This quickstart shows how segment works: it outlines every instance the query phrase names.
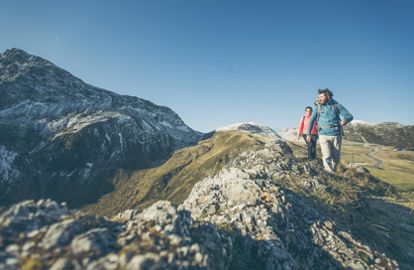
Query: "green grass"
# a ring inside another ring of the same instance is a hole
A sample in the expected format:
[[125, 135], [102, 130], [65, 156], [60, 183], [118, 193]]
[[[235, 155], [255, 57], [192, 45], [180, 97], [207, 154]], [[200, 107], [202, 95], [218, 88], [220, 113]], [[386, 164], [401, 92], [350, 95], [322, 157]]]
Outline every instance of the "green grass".
[[[371, 151], [372, 148], [377, 146], [381, 148], [381, 151], [376, 155], [384, 161], [382, 169], [378, 169], [373, 166], [365, 166], [370, 170], [371, 174], [380, 179], [395, 186], [402, 193], [414, 193], [414, 151], [395, 151], [390, 147], [369, 144], [367, 148], [362, 144], [356, 144], [345, 141], [342, 147], [342, 155], [341, 159], [344, 164], [352, 162], [359, 163], [374, 164], [375, 162], [372, 158], [366, 155]], [[290, 143], [296, 157], [306, 158], [306, 148], [304, 144], [293, 142], [295, 143]], [[321, 154], [318, 145], [318, 158]]]
[[116, 177], [117, 184], [114, 191], [103, 196], [97, 203], [85, 206], [81, 209], [87, 213], [110, 216], [127, 209], [133, 208], [142, 209], [161, 199], [166, 199], [170, 201], [174, 204], [180, 204], [187, 198], [193, 186], [199, 181], [208, 176], [214, 175], [235, 156], [248, 149], [259, 148], [263, 143], [260, 138], [251, 135], [247, 133], [232, 131], [216, 132], [211, 138], [200, 141], [197, 145], [184, 148], [177, 151], [164, 163], [158, 167], [130, 172], [123, 171], [119, 171]]
[[[358, 239], [372, 248], [385, 253], [400, 264], [401, 269], [411, 269], [413, 256], [409, 251], [414, 249], [414, 217], [414, 181], [413, 177], [414, 173], [414, 151], [398, 152], [389, 147], [374, 145], [365, 148], [363, 144], [356, 144], [345, 142], [342, 149], [342, 164], [338, 174], [345, 182], [329, 180], [330, 191], [318, 190], [307, 194], [299, 187], [298, 191], [317, 202], [315, 206], [321, 206], [328, 210], [328, 215], [332, 215], [335, 222], [345, 227]], [[370, 164], [374, 164], [374, 160], [367, 155], [373, 147], [381, 147], [381, 151], [376, 155], [384, 161], [382, 169], [377, 169], [373, 166], [366, 166], [370, 173], [359, 173], [354, 169], [349, 169], [343, 166], [348, 162], [358, 162]], [[306, 146], [296, 142], [290, 144], [295, 156], [306, 159]], [[357, 192], [359, 196], [352, 196]]]
[[[372, 144], [365, 145], [361, 143], [356, 143], [345, 141], [342, 146], [342, 153], [341, 160], [342, 164], [355, 163], [364, 163], [369, 165], [363, 166], [368, 169], [373, 176], [383, 181], [392, 185], [397, 189], [403, 200], [393, 201], [411, 208], [414, 208], [414, 151], [395, 151], [390, 147], [383, 146]], [[300, 142], [289, 142], [290, 145], [296, 157], [301, 158], [306, 158], [306, 146]], [[381, 169], [376, 168], [374, 165], [376, 161], [367, 155], [373, 147], [380, 147], [381, 151], [375, 155], [384, 161]], [[324, 200], [328, 202], [330, 201], [335, 202], [334, 197], [331, 198], [332, 194], [327, 194]], [[319, 159], [321, 156], [319, 144], [317, 148]], [[324, 194], [320, 194], [321, 197], [325, 196]]]
[[[381, 170], [370, 165], [368, 168], [372, 175], [396, 187], [404, 199], [414, 200], [414, 151], [406, 151], [402, 152], [398, 151], [394, 151], [391, 147], [379, 146], [382, 150], [375, 155], [384, 161]], [[354, 156], [354, 162], [373, 163], [373, 160], [365, 154], [369, 153], [371, 148], [378, 145], [371, 145], [367, 148], [360, 144], [354, 144], [350, 145], [345, 143], [343, 150], [343, 160], [346, 162], [351, 162]]]
[[364, 147], [363, 144], [353, 144], [345, 143], [343, 149], [343, 161], [348, 162], [353, 162], [371, 163], [375, 162], [371, 158], [367, 156], [371, 149], [376, 146], [381, 148], [380, 152], [375, 155], [384, 162], [380, 170], [373, 166], [368, 166], [370, 173], [374, 176], [396, 187], [402, 198], [397, 200], [394, 198], [385, 198], [392, 202], [414, 209], [414, 151], [396, 151], [390, 147], [375, 145], [369, 145], [369, 147]]
[[[265, 139], [242, 132], [232, 131], [215, 133], [211, 138], [201, 141], [196, 145], [181, 149], [175, 152], [170, 159], [158, 167], [135, 171], [119, 171], [116, 177], [116, 186], [114, 191], [103, 196], [97, 203], [85, 206], [81, 209], [88, 213], [110, 216], [127, 209], [133, 208], [142, 209], [161, 199], [168, 199], [174, 204], [180, 204], [186, 199], [194, 185], [204, 178], [215, 174], [232, 159], [243, 151], [261, 147]], [[407, 151], [403, 152], [398, 152], [389, 147], [380, 146], [382, 150], [376, 155], [384, 160], [383, 169], [377, 169], [373, 166], [367, 166], [372, 175], [396, 187], [406, 201], [401, 203], [413, 208], [414, 190], [414, 152]], [[384, 185], [378, 186], [369, 180], [352, 176], [355, 180], [352, 184], [335, 181], [331, 183], [333, 192], [321, 190], [320, 194], [310, 194], [328, 205], [340, 205], [348, 203], [355, 199], [356, 192], [363, 189], [368, 190], [377, 188], [382, 189]], [[352, 162], [374, 164], [374, 160], [367, 155], [375, 144], [365, 148], [363, 144], [344, 142], [342, 150], [342, 164]], [[299, 142], [290, 142], [294, 155], [300, 159], [306, 159], [306, 146]], [[295, 186], [294, 178], [288, 186], [299, 193], [303, 188]], [[318, 159], [321, 155], [318, 145]], [[347, 174], [352, 174], [350, 169]]]
[[[327, 216], [332, 217], [335, 222], [348, 229], [365, 244], [381, 252], [386, 252], [405, 266], [411, 265], [412, 257], [408, 251], [414, 249], [413, 216], [408, 207], [413, 200], [407, 200], [413, 189], [412, 177], [414, 168], [412, 159], [414, 152], [396, 152], [389, 148], [382, 148], [378, 155], [384, 162], [382, 171], [368, 166], [371, 174], [342, 166], [353, 159], [353, 161], [373, 164], [374, 160], [366, 155], [371, 150], [362, 145], [345, 143], [343, 147], [343, 158], [336, 177], [323, 172], [321, 161], [312, 162], [311, 167], [317, 171], [317, 179], [322, 183], [321, 188], [307, 188], [303, 184], [310, 178], [308, 174], [288, 173], [282, 177], [275, 176], [272, 180], [306, 198], [306, 203], [310, 203]], [[230, 132], [220, 132], [208, 139], [201, 141], [196, 145], [178, 150], [163, 164], [155, 168], [130, 172], [120, 171], [115, 191], [102, 197], [98, 203], [88, 206], [83, 210], [93, 214], [111, 216], [126, 209], [134, 208], [141, 209], [160, 199], [167, 199], [177, 205], [186, 199], [193, 186], [204, 177], [215, 174], [232, 159], [244, 151], [262, 148], [266, 139], [241, 132], [232, 131]], [[255, 257], [242, 257], [245, 252], [238, 238], [233, 251], [233, 267], [239, 269], [249, 269], [255, 265]], [[306, 146], [296, 142], [289, 144], [298, 160], [297, 164], [306, 163]], [[405, 202], [395, 196], [397, 188], [405, 197]], [[232, 227], [226, 225], [218, 227], [225, 232], [231, 232]], [[272, 160], [265, 160], [271, 162], [277, 162], [278, 156]], [[318, 159], [321, 156], [318, 148]]]

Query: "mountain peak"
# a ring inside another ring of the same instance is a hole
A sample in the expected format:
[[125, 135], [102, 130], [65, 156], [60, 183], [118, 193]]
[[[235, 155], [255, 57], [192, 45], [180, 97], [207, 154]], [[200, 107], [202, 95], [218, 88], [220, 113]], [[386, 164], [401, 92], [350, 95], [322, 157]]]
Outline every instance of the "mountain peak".
[[258, 123], [252, 122], [240, 122], [242, 123], [238, 123], [226, 126], [216, 129], [216, 131], [227, 131], [236, 130], [249, 133], [258, 134], [270, 137], [272, 137], [280, 139], [281, 137], [274, 130], [267, 126]]
[[6, 49], [3, 54], [3, 55], [8, 56], [12, 56], [17, 55], [29, 57], [31, 55], [29, 54], [23, 50], [18, 48], [12, 48], [10, 49]]
[[374, 125], [377, 123], [372, 123], [362, 120], [354, 120], [349, 123], [352, 125], [370, 125], [368, 126], [372, 125]]
[[396, 122], [389, 121], [383, 122], [372, 123], [361, 120], [352, 120], [354, 121], [350, 122], [349, 128], [357, 128], [376, 129], [387, 129], [394, 130], [404, 128], [402, 129], [406, 128], [410, 129], [410, 125], [406, 125]]
[[350, 125], [356, 126], [354, 125], [371, 126], [382, 126], [399, 127], [403, 127], [404, 125], [400, 123], [391, 121], [381, 122], [373, 123], [362, 120], [354, 120], [350, 122]]
[[4, 60], [8, 61], [13, 62], [23, 63], [28, 61], [28, 60], [33, 56], [23, 50], [18, 48], [10, 48], [12, 49], [8, 49], [1, 54], [0, 55], [0, 59], [4, 61]]
[[59, 69], [52, 63], [38, 56], [32, 55], [21, 49], [17, 48], [8, 49], [2, 53], [0, 53], [0, 83], [3, 82], [12, 81], [18, 78], [23, 75], [30, 73], [32, 70], [32, 68], [39, 69], [47, 69], [53, 67], [57, 70]]
[[53, 63], [39, 56], [35, 55], [33, 55], [21, 49], [17, 48], [10, 48], [12, 49], [7, 49], [2, 53], [0, 53], [0, 64], [6, 65], [11, 64], [16, 64], [20, 66], [26, 63], [30, 63], [36, 65], [40, 65], [42, 64], [48, 66], [53, 66], [57, 67]]

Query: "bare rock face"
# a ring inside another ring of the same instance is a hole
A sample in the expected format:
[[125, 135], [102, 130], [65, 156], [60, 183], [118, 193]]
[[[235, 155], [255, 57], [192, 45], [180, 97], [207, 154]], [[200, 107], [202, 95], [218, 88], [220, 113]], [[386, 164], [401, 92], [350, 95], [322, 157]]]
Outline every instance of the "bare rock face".
[[[12, 206], [8, 211], [1, 215], [0, 236], [2, 246], [7, 248], [0, 251], [0, 269], [18, 269], [36, 266], [40, 269], [168, 269], [176, 268], [191, 269], [223, 269], [229, 261], [229, 255], [225, 251], [230, 249], [231, 241], [230, 237], [222, 233], [215, 227], [211, 225], [190, 225], [193, 221], [189, 212], [177, 209], [167, 201], [159, 201], [142, 212], [132, 216], [128, 213], [121, 213], [110, 220], [83, 216], [78, 213], [67, 214], [67, 209], [59, 206], [53, 201], [47, 200], [47, 207], [54, 207], [53, 211], [44, 209], [42, 203], [31, 201], [25, 201]], [[29, 226], [16, 226], [24, 221]]]
[[257, 263], [257, 259], [263, 265], [263, 269], [302, 269], [306, 267], [313, 269], [340, 269], [345, 266], [351, 269], [397, 269], [397, 263], [378, 252], [373, 251], [367, 246], [362, 244], [347, 232], [336, 226], [334, 221], [328, 219], [310, 207], [298, 196], [274, 185], [268, 179], [251, 175], [237, 168], [231, 168], [212, 178], [205, 179], [197, 184], [188, 198], [182, 206], [192, 213], [194, 218], [218, 225], [220, 227], [231, 227], [238, 239], [233, 245], [239, 245], [244, 254], [244, 259], [248, 263]]
[[93, 201], [113, 189], [113, 174], [120, 169], [129, 170], [145, 168], [158, 164], [170, 156], [174, 150], [194, 143], [203, 135], [185, 125], [178, 115], [170, 109], [136, 97], [121, 95], [89, 85], [48, 61], [18, 49], [12, 49], [0, 54], [0, 205], [9, 205], [25, 199], [37, 199], [47, 197], [66, 202], [73, 208]]

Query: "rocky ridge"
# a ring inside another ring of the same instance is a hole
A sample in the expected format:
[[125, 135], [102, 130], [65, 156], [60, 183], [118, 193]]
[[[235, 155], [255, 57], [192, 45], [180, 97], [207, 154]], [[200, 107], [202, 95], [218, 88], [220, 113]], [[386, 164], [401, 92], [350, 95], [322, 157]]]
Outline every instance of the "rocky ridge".
[[[382, 252], [377, 251], [356, 238], [354, 234], [305, 195], [318, 191], [340, 192], [331, 183], [340, 180], [318, 172], [317, 165], [302, 162], [296, 159], [286, 142], [259, 135], [263, 142], [263, 149], [256, 151], [247, 151], [232, 160], [217, 174], [200, 180], [193, 188], [189, 196], [181, 205], [175, 206], [167, 201], [161, 200], [140, 212], [131, 208], [110, 218], [83, 215], [80, 211], [69, 210], [63, 205], [50, 200], [27, 201], [14, 205], [0, 215], [0, 244], [6, 248], [0, 252], [0, 268], [17, 269], [30, 266], [39, 269], [113, 269], [303, 269], [399, 269], [398, 263]], [[296, 192], [286, 184], [294, 178], [302, 193]], [[379, 192], [386, 192], [385, 185]], [[355, 194], [355, 201], [361, 195]]]

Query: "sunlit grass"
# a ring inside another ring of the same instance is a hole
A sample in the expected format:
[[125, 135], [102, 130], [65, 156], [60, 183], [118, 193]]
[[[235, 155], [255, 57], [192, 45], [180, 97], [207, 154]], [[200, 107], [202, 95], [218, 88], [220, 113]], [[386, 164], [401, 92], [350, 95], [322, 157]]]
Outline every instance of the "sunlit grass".
[[166, 199], [170, 201], [174, 204], [180, 204], [187, 198], [193, 187], [197, 182], [208, 176], [212, 176], [224, 167], [232, 159], [243, 151], [250, 150], [260, 147], [263, 143], [257, 136], [254, 137], [247, 133], [230, 131], [218, 132], [211, 138], [200, 141], [197, 145], [184, 148], [177, 151], [164, 163], [158, 167], [132, 172], [119, 171], [118, 176], [118, 183], [115, 191], [105, 195], [95, 204], [85, 206], [82, 210], [96, 214], [110, 216], [124, 210], [131, 208], [142, 209], [161, 199]]
[[[400, 191], [403, 198], [406, 199], [414, 200], [414, 151], [396, 151], [389, 147], [379, 146], [381, 148], [380, 152], [375, 155], [384, 161], [384, 162], [380, 170], [374, 166], [367, 166], [370, 172], [376, 177], [395, 186]], [[355, 162], [362, 163], [373, 164], [376, 162], [367, 155], [375, 145], [370, 145], [366, 147], [362, 144], [349, 144], [345, 143], [343, 150], [343, 161], [348, 162]]]

